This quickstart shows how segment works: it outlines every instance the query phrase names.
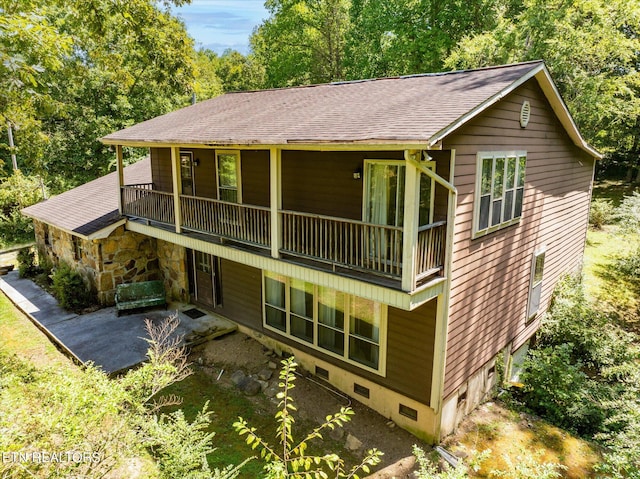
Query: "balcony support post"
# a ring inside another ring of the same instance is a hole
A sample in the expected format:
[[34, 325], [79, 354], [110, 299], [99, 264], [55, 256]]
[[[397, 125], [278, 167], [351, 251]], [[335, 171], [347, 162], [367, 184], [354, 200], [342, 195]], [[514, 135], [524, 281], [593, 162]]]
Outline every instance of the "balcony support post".
[[121, 145], [116, 145], [116, 162], [118, 182], [118, 210], [120, 215], [123, 215], [123, 193], [122, 189], [124, 185], [123, 159], [123, 150]]
[[402, 278], [401, 287], [403, 291], [409, 292], [415, 290], [416, 280], [415, 264], [418, 233], [419, 211], [420, 176], [415, 163], [419, 161], [421, 152], [417, 150], [405, 150], [405, 177], [404, 206], [402, 250]]
[[181, 167], [180, 160], [180, 151], [178, 147], [171, 147], [172, 182], [173, 190], [174, 211], [175, 225], [175, 232], [179, 234], [181, 233], [181, 227], [182, 223], [180, 203], [180, 196], [182, 192]]
[[270, 201], [271, 223], [271, 256], [279, 259], [282, 242], [282, 218], [280, 214], [282, 206], [281, 149], [275, 148], [270, 148]]

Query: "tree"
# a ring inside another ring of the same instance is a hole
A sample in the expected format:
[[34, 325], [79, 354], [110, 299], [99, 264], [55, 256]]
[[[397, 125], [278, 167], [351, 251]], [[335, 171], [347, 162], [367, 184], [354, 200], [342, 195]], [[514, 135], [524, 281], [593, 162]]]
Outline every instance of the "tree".
[[271, 16], [259, 26], [251, 37], [252, 48], [259, 62], [265, 66], [265, 87], [277, 87], [334, 81], [344, 79], [344, 54], [346, 33], [349, 27], [349, 0], [266, 0], [265, 5]]
[[[170, 15], [168, 4], [183, 4], [184, 0], [164, 1], [164, 8], [151, 0], [133, 0], [125, 2], [114, 2], [107, 0], [41, 0], [0, 0], [0, 25], [1, 65], [0, 121], [10, 120], [15, 126], [16, 146], [21, 167], [28, 173], [37, 173], [54, 182], [54, 189], [60, 190], [105, 173], [109, 170], [113, 154], [97, 140], [109, 132], [158, 115], [187, 104], [194, 89], [195, 59], [193, 44], [181, 22]], [[5, 145], [3, 159], [10, 153]]]
[[[20, 160], [42, 157], [45, 137], [40, 132], [39, 112], [51, 105], [44, 74], [59, 70], [62, 66], [63, 57], [71, 50], [71, 37], [60, 32], [47, 16], [50, 10], [49, 6], [30, 0], [0, 0], [0, 131], [4, 131], [0, 140], [0, 173], [12, 153], [17, 154]], [[8, 143], [7, 125], [11, 125], [16, 139], [16, 146], [11, 149]]]
[[222, 57], [219, 57], [217, 73], [222, 80], [224, 91], [228, 92], [233, 91], [238, 91], [255, 90], [261, 88], [265, 81], [264, 74], [265, 74], [263, 66], [256, 61], [255, 55], [245, 56], [234, 50], [228, 49], [223, 52]]
[[498, 0], [447, 0], [353, 0], [350, 12], [352, 27], [347, 34], [347, 69], [349, 78], [365, 78], [441, 71], [445, 59], [463, 36], [492, 29], [497, 25], [497, 8], [502, 2]]
[[624, 161], [630, 166], [637, 165], [640, 157], [640, 5], [635, 0], [577, 0], [569, 2], [561, 0], [524, 0], [522, 9], [501, 12], [497, 26], [494, 30], [465, 36], [444, 63], [447, 68], [471, 68], [511, 62], [544, 59], [563, 97], [582, 132], [590, 143], [613, 159]]

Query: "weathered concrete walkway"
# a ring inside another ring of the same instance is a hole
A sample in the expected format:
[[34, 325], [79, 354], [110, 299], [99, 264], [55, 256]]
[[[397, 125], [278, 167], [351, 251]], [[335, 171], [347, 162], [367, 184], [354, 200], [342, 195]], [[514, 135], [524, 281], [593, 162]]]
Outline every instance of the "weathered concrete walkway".
[[177, 311], [180, 322], [177, 333], [185, 336], [197, 330], [211, 338], [234, 331], [237, 327], [234, 323], [209, 313], [197, 319], [193, 319], [184, 314], [185, 310], [192, 309], [193, 305], [173, 303], [165, 310], [154, 310], [117, 317], [114, 307], [105, 308], [88, 314], [78, 315], [62, 309], [51, 295], [30, 280], [20, 278], [16, 270], [0, 278], [0, 288], [18, 308], [28, 315], [34, 323], [71, 355], [83, 363], [91, 361], [108, 373], [112, 373], [132, 367], [144, 361], [148, 345], [144, 338], [148, 338], [144, 320], [148, 318], [155, 323]]

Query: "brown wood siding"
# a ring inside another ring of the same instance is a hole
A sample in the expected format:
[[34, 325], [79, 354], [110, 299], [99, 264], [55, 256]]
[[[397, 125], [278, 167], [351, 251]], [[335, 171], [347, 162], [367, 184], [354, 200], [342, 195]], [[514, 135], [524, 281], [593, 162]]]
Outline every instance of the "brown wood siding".
[[[282, 185], [283, 209], [358, 220], [362, 219], [364, 159], [404, 159], [404, 152], [326, 152], [282, 151]], [[361, 171], [361, 179], [355, 180], [352, 173], [357, 170]]]
[[171, 152], [170, 148], [150, 148], [150, 152], [152, 176], [152, 181], [156, 190], [164, 192], [173, 192], [171, 159]]
[[270, 206], [270, 155], [269, 151], [241, 151], [241, 158], [242, 202], [246, 204], [268, 207]]
[[181, 149], [180, 151], [192, 152], [194, 163], [193, 171], [194, 195], [200, 197], [217, 199], [215, 154], [214, 150], [208, 149]]
[[[577, 269], [581, 263], [585, 239], [594, 160], [572, 144], [535, 81], [531, 80], [447, 140], [446, 148], [456, 148], [455, 183], [459, 193], [456, 212], [450, 309], [444, 396], [448, 396], [511, 341], [517, 347], [535, 331], [536, 323], [527, 325], [526, 316], [532, 258], [533, 252], [544, 245], [546, 249], [541, 306], [541, 311], [547, 308], [554, 286], [563, 273]], [[472, 228], [478, 151], [500, 151], [523, 150], [527, 152], [526, 185], [522, 218], [520, 223], [472, 240]], [[520, 107], [525, 99], [531, 103], [531, 121], [525, 130], [519, 126]]]
[[262, 279], [261, 270], [227, 260], [220, 259], [220, 270], [222, 293], [222, 306], [217, 308], [216, 311], [234, 321], [255, 330], [262, 331]]
[[425, 404], [429, 404], [430, 400], [433, 363], [437, 301], [433, 300], [411, 312], [389, 307], [388, 312], [387, 355], [387, 364], [386, 377], [384, 385], [416, 400]]
[[436, 299], [411, 312], [388, 307], [386, 376], [382, 377], [346, 362], [325, 354], [318, 350], [266, 329], [262, 330], [263, 334], [296, 348], [352, 373], [427, 405], [430, 401], [436, 315]]

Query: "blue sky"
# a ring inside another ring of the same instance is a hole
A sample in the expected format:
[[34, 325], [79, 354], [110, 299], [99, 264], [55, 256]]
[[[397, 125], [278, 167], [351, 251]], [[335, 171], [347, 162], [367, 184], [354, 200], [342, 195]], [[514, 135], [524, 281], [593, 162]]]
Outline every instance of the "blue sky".
[[191, 4], [172, 8], [173, 13], [185, 22], [189, 35], [196, 40], [196, 48], [207, 48], [222, 54], [226, 48], [233, 48], [246, 55], [249, 49], [249, 38], [254, 28], [262, 22], [268, 15], [264, 7], [264, 0], [192, 0]]

